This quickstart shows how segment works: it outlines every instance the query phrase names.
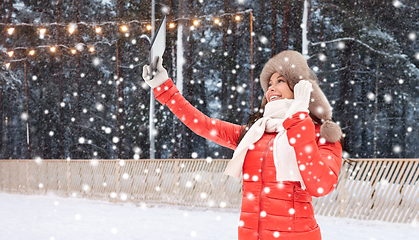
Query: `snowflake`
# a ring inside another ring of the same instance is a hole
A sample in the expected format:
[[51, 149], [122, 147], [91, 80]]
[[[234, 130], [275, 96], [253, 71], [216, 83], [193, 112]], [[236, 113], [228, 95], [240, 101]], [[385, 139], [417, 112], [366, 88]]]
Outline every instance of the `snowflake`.
[[391, 94], [385, 94], [384, 97], [384, 99], [386, 103], [390, 103], [392, 101], [392, 97]]
[[318, 56], [319, 60], [323, 62], [325, 62], [327, 59], [326, 55], [322, 53], [319, 53]]
[[101, 64], [101, 60], [98, 58], [96, 57], [92, 59], [92, 62], [94, 66], [97, 66]]
[[[99, 163], [99, 161], [95, 159], [91, 159], [93, 160], [89, 160], [91, 161], [89, 162], [91, 166], [97, 166]], [[97, 156], [97, 153], [96, 154]]]
[[260, 214], [261, 217], [266, 217], [267, 213], [265, 211], [261, 211]]
[[267, 44], [268, 42], [268, 38], [264, 37], [266, 36], [261, 36], [259, 39], [262, 44]]
[[393, 147], [393, 152], [397, 154], [398, 153], [400, 153], [402, 149], [401, 146], [397, 145]]
[[372, 101], [375, 100], [375, 94], [371, 92], [368, 92], [367, 94], [367, 98]]
[[90, 187], [88, 184], [83, 184], [82, 189], [84, 190], [82, 191], [89, 192], [91, 188]]
[[416, 33], [412, 32], [410, 33], [409, 33], [408, 37], [411, 41], [415, 41], [417, 38], [417, 37]]
[[402, 3], [400, 1], [396, 0], [394, 0], [392, 3], [394, 7], [398, 8], [402, 6]]
[[25, 112], [21, 114], [21, 119], [23, 120], [27, 120], [28, 118], [28, 114]]
[[127, 194], [123, 193], [122, 192], [120, 199], [124, 201], [126, 201], [128, 197]]

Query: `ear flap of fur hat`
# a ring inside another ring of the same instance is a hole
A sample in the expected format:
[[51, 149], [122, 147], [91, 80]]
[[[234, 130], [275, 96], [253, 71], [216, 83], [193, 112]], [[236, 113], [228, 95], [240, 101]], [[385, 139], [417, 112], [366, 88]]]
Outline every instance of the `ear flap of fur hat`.
[[312, 83], [312, 87], [313, 91], [311, 93], [309, 108], [310, 113], [311, 113], [321, 120], [328, 120], [332, 119], [332, 109], [326, 97], [321, 90], [319, 86], [315, 81], [310, 79], [311, 80], [307, 80]]
[[332, 143], [336, 142], [340, 140], [342, 136], [342, 131], [340, 127], [337, 124], [330, 120], [327, 120], [323, 122], [321, 127], [320, 130], [320, 136], [324, 138], [327, 142], [331, 142]]
[[330, 119], [332, 119], [332, 108], [323, 92], [321, 90], [319, 86], [315, 81], [310, 79], [309, 81], [312, 83], [313, 92], [312, 90], [311, 94], [309, 108], [310, 113], [317, 117], [322, 121], [322, 125], [320, 131], [320, 136], [324, 138], [327, 141], [333, 143], [339, 141], [342, 135], [342, 131], [340, 127]]

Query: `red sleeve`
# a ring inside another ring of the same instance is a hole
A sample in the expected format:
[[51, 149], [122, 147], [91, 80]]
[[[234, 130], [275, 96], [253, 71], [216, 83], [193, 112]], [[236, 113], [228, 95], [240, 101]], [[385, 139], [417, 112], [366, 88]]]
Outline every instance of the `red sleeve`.
[[338, 181], [338, 177], [342, 161], [342, 148], [340, 142], [330, 143], [319, 137], [320, 126], [315, 126], [311, 118], [304, 112], [299, 112], [284, 121], [283, 125], [287, 132], [288, 142], [294, 148], [300, 173], [307, 188], [307, 190], [312, 196], [317, 197], [325, 196], [335, 188]]
[[237, 141], [241, 132], [241, 126], [216, 119], [210, 118], [191, 105], [179, 92], [170, 78], [167, 81], [158, 87], [154, 88], [155, 97], [161, 104], [165, 105], [189, 128], [198, 135], [203, 137], [225, 147], [235, 150], [237, 146]]

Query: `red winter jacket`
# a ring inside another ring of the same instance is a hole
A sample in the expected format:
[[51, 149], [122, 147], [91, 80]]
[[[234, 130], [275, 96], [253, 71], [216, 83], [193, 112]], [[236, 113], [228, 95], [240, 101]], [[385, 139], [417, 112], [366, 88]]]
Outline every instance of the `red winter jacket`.
[[[324, 196], [331, 192], [336, 186], [341, 165], [342, 151], [340, 142], [330, 143], [319, 137], [320, 125], [315, 125], [310, 117], [305, 113], [301, 118], [301, 112], [295, 114], [290, 118], [284, 121], [283, 125], [286, 130], [289, 143], [294, 148], [301, 176], [306, 186], [306, 190], [302, 189], [300, 183], [288, 181], [280, 182], [276, 181], [276, 171], [273, 158], [273, 143], [276, 133], [266, 133], [255, 143], [255, 147], [247, 152], [243, 167], [243, 190], [242, 205], [238, 235], [240, 240], [268, 240], [272, 239], [313, 240], [321, 239], [320, 230], [315, 220], [313, 208], [311, 204], [312, 196], [319, 197]], [[158, 101], [169, 108], [184, 124], [197, 134], [216, 143], [234, 150], [237, 146], [237, 141], [240, 135], [242, 127], [238, 125], [207, 117], [183, 98], [170, 79], [153, 91]]]

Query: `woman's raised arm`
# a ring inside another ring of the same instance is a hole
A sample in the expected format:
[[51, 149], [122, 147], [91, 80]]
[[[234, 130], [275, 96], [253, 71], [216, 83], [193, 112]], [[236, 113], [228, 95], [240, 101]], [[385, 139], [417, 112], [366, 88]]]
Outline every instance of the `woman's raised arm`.
[[171, 79], [168, 78], [167, 72], [162, 65], [162, 60], [160, 57], [157, 62], [157, 71], [151, 80], [151, 74], [147, 65], [143, 66], [143, 77], [148, 85], [152, 87], [156, 98], [161, 104], [165, 105], [189, 128], [198, 135], [203, 137], [225, 147], [235, 150], [237, 146], [237, 141], [241, 133], [241, 126], [216, 119], [211, 118], [207, 116], [194, 107], [181, 95]]

